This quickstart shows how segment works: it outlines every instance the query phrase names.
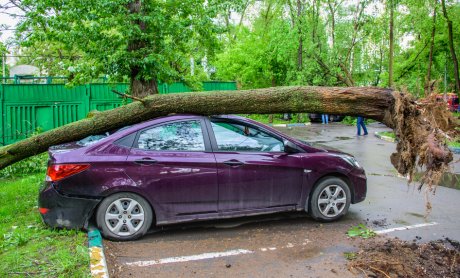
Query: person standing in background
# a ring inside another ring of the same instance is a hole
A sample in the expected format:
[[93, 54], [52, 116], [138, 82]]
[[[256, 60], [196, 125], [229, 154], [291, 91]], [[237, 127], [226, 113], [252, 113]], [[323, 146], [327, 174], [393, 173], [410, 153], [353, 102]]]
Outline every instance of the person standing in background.
[[328, 114], [322, 114], [322, 124], [328, 124], [329, 118]]
[[362, 135], [368, 135], [367, 129], [365, 125], [365, 119], [363, 117], [359, 116], [358, 118], [357, 116], [357, 135], [360, 136], [361, 134], [361, 127], [363, 128], [364, 134]]

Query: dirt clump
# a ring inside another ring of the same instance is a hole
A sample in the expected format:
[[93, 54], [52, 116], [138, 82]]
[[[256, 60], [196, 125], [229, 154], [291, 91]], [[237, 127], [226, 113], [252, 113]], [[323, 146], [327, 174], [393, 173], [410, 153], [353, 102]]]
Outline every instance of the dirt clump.
[[378, 239], [364, 241], [361, 245], [360, 249], [350, 261], [348, 267], [350, 271], [356, 274], [364, 274], [365, 277], [430, 277], [451, 277], [456, 278], [460, 277], [460, 246], [458, 242], [450, 239], [439, 240], [421, 244], [413, 242], [402, 241], [398, 239], [389, 239], [382, 241]]
[[415, 173], [418, 167], [424, 170], [419, 186], [420, 191], [425, 184], [425, 191], [427, 214], [431, 211], [431, 205], [429, 201], [428, 193], [435, 193], [436, 186], [444, 173], [449, 170], [449, 164], [453, 159], [453, 155], [447, 145], [447, 139], [457, 135], [459, 123], [448, 110], [447, 106], [437, 101], [435, 94], [431, 95], [424, 99], [416, 101], [410, 94], [394, 92], [395, 102], [393, 113], [393, 126], [397, 140], [397, 151], [391, 155], [390, 160], [399, 173], [409, 178], [409, 183], [412, 182]]

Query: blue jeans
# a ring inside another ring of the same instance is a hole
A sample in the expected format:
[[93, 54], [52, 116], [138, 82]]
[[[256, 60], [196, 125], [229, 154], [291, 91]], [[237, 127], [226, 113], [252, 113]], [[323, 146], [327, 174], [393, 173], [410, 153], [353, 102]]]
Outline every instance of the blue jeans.
[[365, 125], [364, 118], [362, 117], [358, 117], [357, 120], [357, 135], [361, 135], [361, 127], [363, 128], [364, 134], [365, 135], [369, 134], [368, 133], [367, 129]]
[[328, 114], [322, 114], [322, 123], [328, 124], [329, 117]]

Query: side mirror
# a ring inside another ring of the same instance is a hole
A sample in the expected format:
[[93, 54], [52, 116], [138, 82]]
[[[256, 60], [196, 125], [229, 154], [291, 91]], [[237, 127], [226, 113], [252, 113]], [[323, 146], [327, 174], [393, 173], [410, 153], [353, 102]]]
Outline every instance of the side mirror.
[[298, 153], [299, 151], [297, 146], [293, 143], [290, 141], [286, 140], [282, 143], [284, 143], [284, 152], [290, 154], [294, 153]]

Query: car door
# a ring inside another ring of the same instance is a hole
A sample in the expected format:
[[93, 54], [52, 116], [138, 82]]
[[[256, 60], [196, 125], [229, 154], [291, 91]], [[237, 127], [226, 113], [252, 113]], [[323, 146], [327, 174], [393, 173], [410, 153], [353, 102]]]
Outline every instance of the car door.
[[210, 136], [217, 163], [219, 194], [218, 211], [241, 210], [271, 208], [296, 205], [300, 200], [303, 176], [302, 159], [300, 155], [284, 153], [284, 146], [282, 138], [247, 123], [224, 119], [212, 119], [208, 124], [208, 129], [211, 129]]
[[158, 124], [142, 130], [138, 134], [128, 157], [128, 163], [127, 174], [133, 179], [137, 186], [142, 188], [154, 202], [157, 218], [165, 218], [183, 215], [217, 212], [217, 201], [218, 195], [216, 162], [211, 150], [206, 128], [201, 117]]

